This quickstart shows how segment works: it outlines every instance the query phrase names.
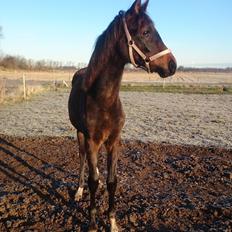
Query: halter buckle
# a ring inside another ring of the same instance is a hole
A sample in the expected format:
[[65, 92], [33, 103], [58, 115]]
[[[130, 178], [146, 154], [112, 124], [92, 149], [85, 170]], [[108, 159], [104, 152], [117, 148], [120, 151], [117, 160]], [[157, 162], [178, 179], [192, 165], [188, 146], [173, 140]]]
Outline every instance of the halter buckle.
[[149, 64], [151, 60], [150, 59], [148, 56], [144, 61], [145, 61], [145, 63]]
[[128, 45], [132, 47], [135, 42], [133, 40], [129, 40], [131, 41], [128, 41]]

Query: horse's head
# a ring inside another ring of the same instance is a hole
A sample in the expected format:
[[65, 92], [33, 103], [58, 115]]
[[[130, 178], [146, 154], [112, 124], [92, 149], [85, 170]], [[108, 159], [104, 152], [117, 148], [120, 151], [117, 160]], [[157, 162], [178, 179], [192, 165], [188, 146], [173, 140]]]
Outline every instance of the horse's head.
[[[177, 66], [176, 61], [173, 55], [169, 49], [167, 49], [149, 16], [146, 13], [147, 6], [149, 1], [147, 0], [142, 4], [140, 0], [136, 0], [131, 7], [127, 12], [120, 12], [121, 17], [123, 18], [123, 22], [124, 30], [126, 37], [126, 43], [128, 43], [128, 47], [126, 48], [128, 61], [130, 61], [134, 66], [143, 68], [149, 72], [156, 72], [162, 77], [166, 77], [174, 75]], [[129, 47], [129, 52], [127, 51]]]

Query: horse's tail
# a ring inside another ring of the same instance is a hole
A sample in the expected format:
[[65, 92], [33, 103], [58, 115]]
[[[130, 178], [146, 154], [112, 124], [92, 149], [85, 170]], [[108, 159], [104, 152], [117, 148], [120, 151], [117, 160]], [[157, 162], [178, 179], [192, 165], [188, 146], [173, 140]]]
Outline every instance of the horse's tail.
[[81, 68], [83, 69], [79, 69], [78, 72], [77, 70], [73, 77], [72, 82], [72, 86], [73, 86], [78, 78], [83, 78], [83, 77], [85, 73], [87, 68]]

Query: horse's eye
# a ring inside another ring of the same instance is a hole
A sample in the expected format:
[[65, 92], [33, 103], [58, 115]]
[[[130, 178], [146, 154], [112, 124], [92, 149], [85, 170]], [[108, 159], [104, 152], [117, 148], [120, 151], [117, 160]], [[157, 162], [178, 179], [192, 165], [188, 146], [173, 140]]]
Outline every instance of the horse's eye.
[[144, 31], [143, 34], [143, 36], [148, 37], [149, 37], [150, 33], [149, 31]]

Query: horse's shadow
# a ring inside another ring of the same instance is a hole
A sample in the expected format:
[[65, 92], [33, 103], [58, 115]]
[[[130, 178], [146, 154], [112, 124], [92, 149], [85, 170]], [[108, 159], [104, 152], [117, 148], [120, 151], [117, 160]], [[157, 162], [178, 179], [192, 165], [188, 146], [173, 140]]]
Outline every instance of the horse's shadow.
[[[56, 210], [47, 212], [50, 218], [54, 218], [59, 220], [59, 225], [54, 225], [65, 231], [88, 231], [88, 195], [86, 191], [81, 202], [77, 203], [75, 200], [75, 194], [78, 186], [77, 184], [79, 176], [68, 171], [58, 165], [44, 160], [34, 153], [29, 152], [26, 150], [18, 147], [14, 144], [6, 139], [0, 137], [0, 172], [6, 176], [5, 183], [1, 181], [0, 184], [0, 204], [2, 198], [15, 194], [15, 189], [7, 186], [9, 182], [13, 182], [15, 186], [19, 186], [21, 198], [37, 196], [43, 204], [39, 205], [37, 201], [37, 211], [41, 211], [48, 210], [43, 208], [44, 204], [50, 207]], [[53, 221], [49, 225], [45, 224], [48, 223], [47, 218], [35, 222], [35, 224], [27, 221], [28, 219], [26, 214], [24, 225], [24, 227], [16, 228], [25, 230], [30, 229], [31, 226], [36, 226], [36, 223], [43, 223], [44, 225], [53, 227]], [[109, 231], [109, 226], [106, 222], [107, 215], [104, 212], [104, 219], [98, 218], [98, 225], [106, 231]], [[6, 231], [10, 231], [6, 223], [12, 219], [9, 217], [0, 218], [0, 231], [1, 229], [1, 222], [4, 226]], [[126, 209], [121, 219], [123, 219], [128, 214], [130, 210]], [[154, 228], [147, 227], [147, 231], [154, 231]], [[24, 192], [30, 192], [34, 193], [29, 195]], [[53, 172], [47, 172], [48, 168]], [[159, 231], [165, 231], [163, 227]], [[24, 218], [21, 214], [19, 218]], [[59, 215], [63, 215], [61, 220]], [[13, 220], [18, 220], [14, 216]], [[33, 202], [33, 199], [28, 199], [32, 202]], [[0, 174], [0, 178], [4, 175]]]
[[[79, 177], [65, 170], [61, 167], [43, 160], [36, 156], [36, 155], [18, 147], [12, 143], [0, 137], [0, 171], [9, 179], [19, 185], [24, 189], [29, 190], [38, 196], [42, 201], [56, 209], [55, 211], [48, 212], [50, 218], [56, 218], [59, 214], [63, 213], [63, 217], [59, 225], [65, 229], [68, 219], [69, 221], [69, 230], [87, 231], [87, 224], [86, 220], [87, 216], [87, 210], [74, 201], [76, 185], [78, 178]], [[3, 188], [3, 192], [0, 188], [0, 198], [9, 195], [13, 195], [14, 189], [8, 187], [4, 184], [2, 184]], [[72, 180], [64, 181], [63, 178], [59, 178], [53, 173], [46, 174], [46, 168], [52, 168], [54, 172], [62, 174], [62, 176], [71, 177]], [[5, 219], [0, 220], [0, 222], [7, 227], [5, 224], [9, 218], [5, 217]], [[33, 165], [33, 161], [40, 162], [42, 169], [36, 165]], [[26, 170], [26, 174], [19, 169]], [[39, 205], [37, 210], [42, 210]], [[21, 196], [25, 198], [23, 191]], [[62, 194], [64, 190], [67, 194]], [[75, 183], [72, 179], [76, 179]]]

